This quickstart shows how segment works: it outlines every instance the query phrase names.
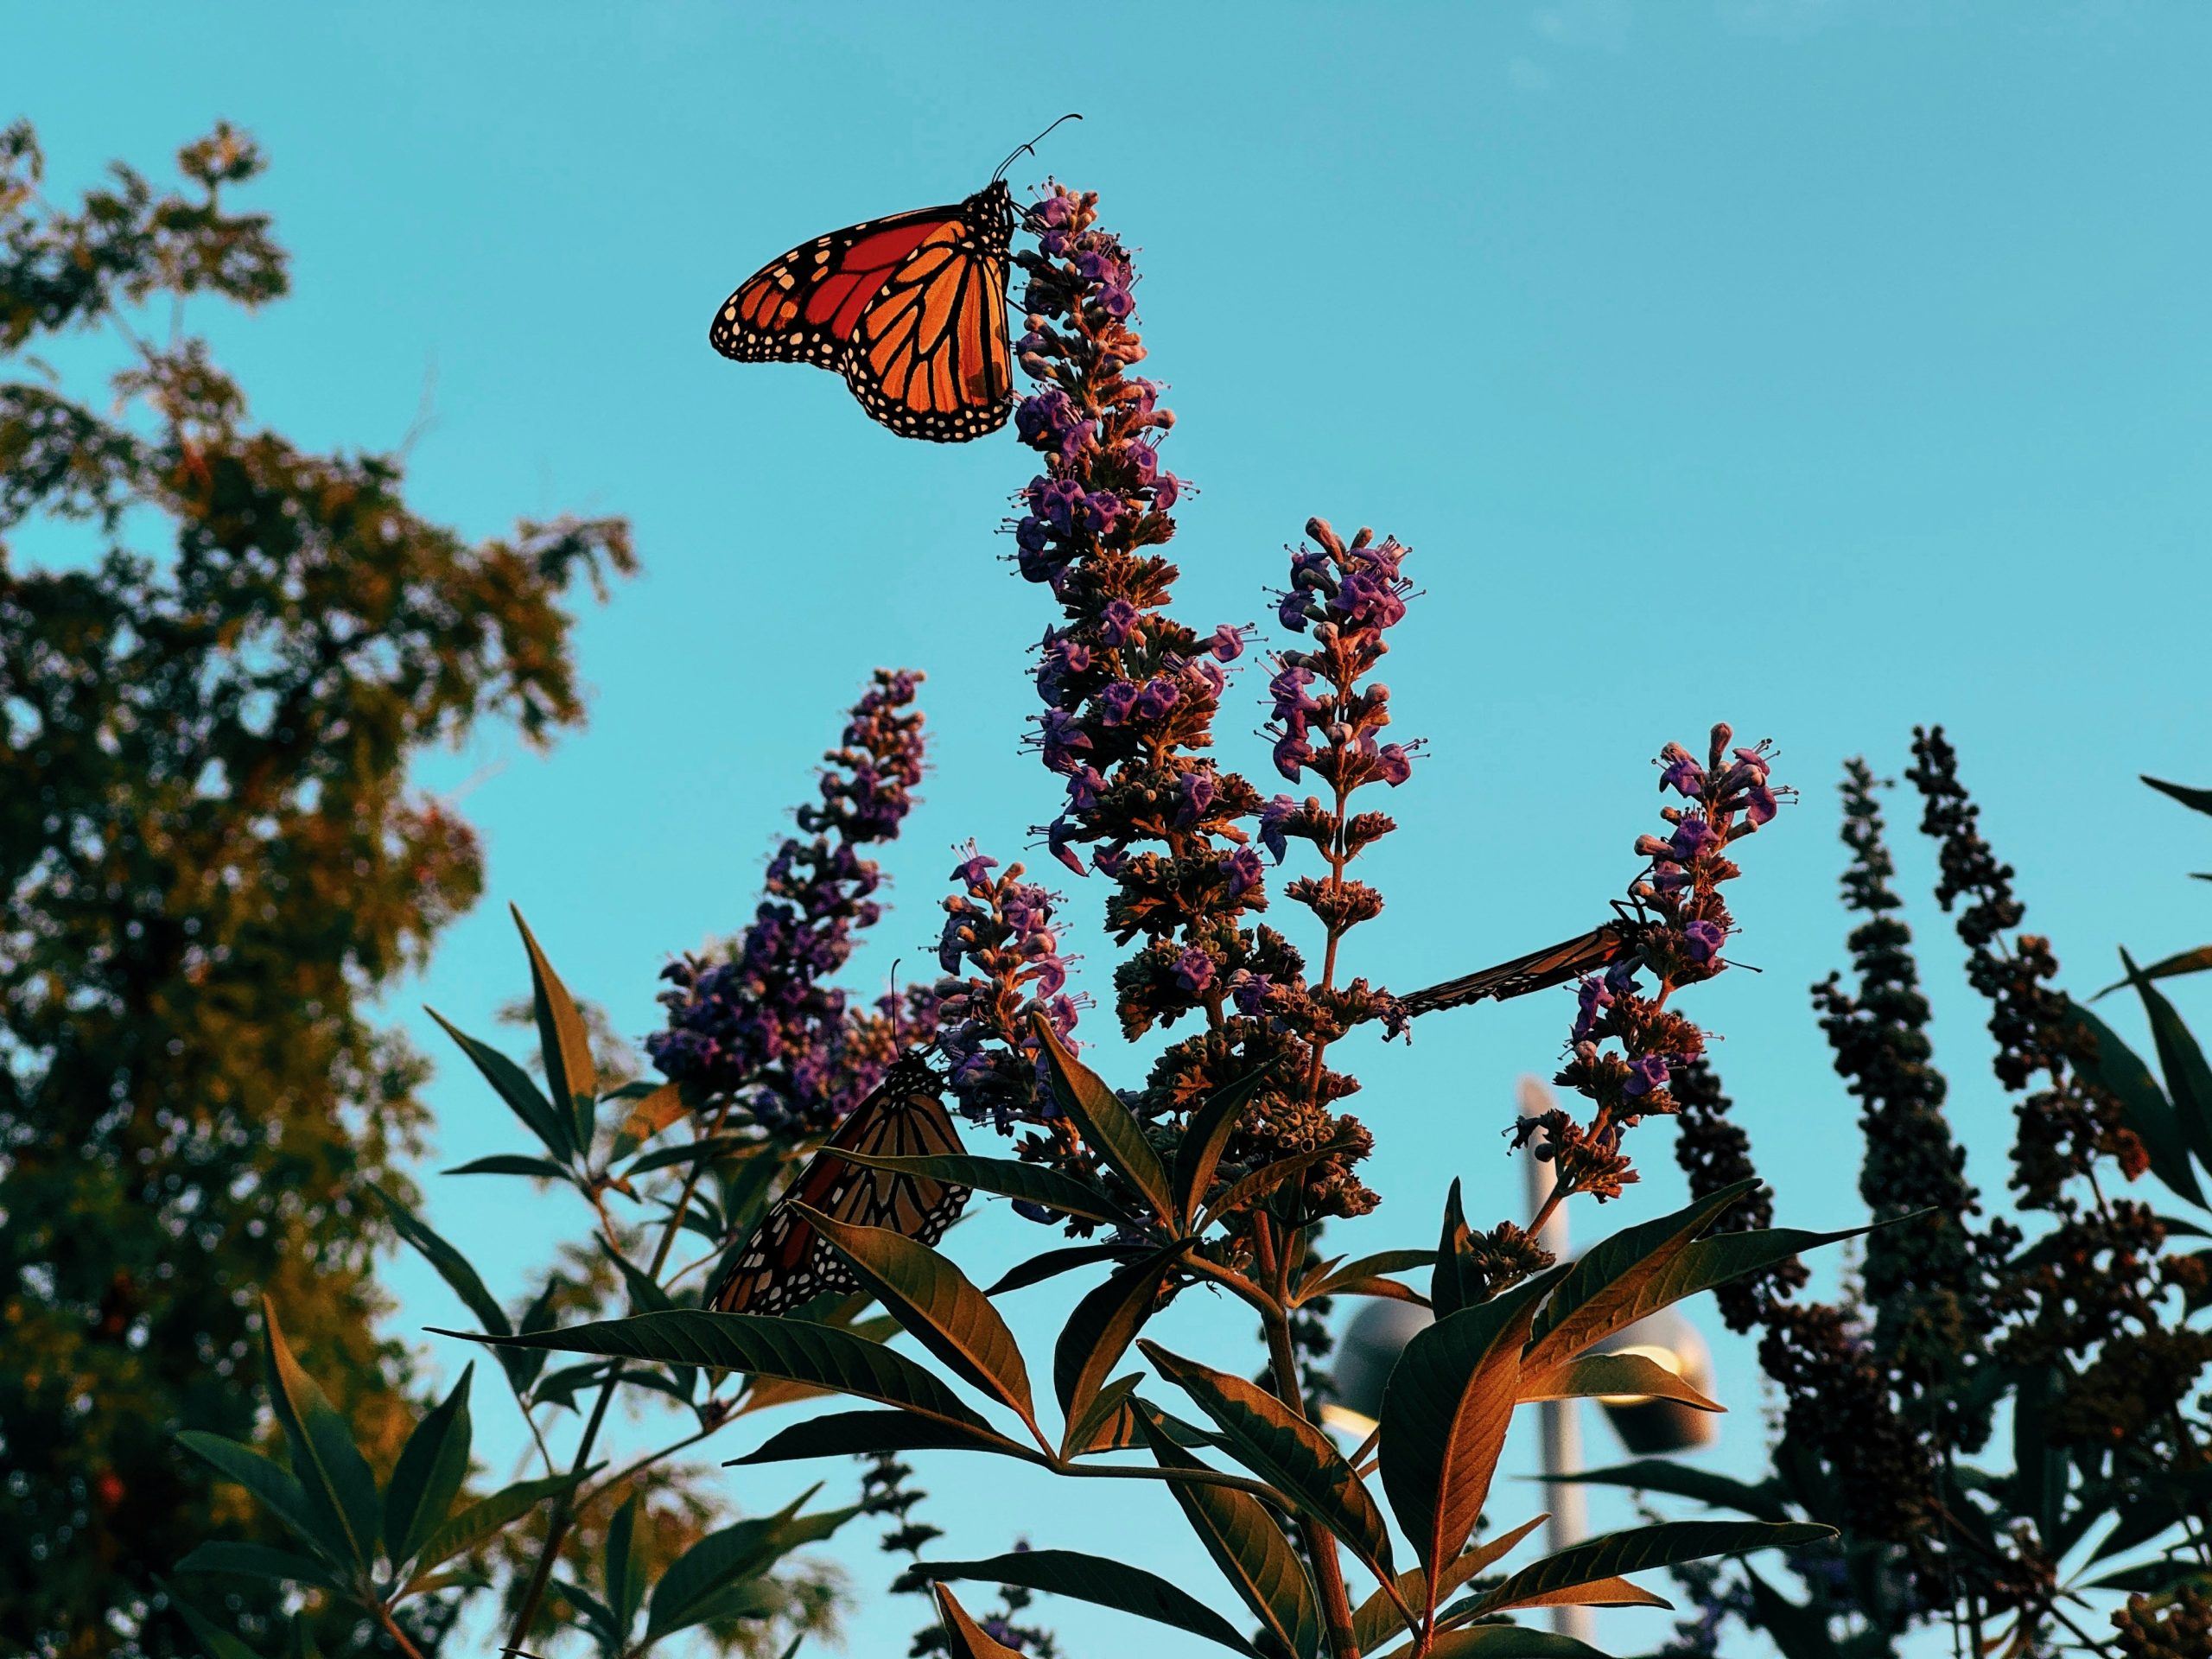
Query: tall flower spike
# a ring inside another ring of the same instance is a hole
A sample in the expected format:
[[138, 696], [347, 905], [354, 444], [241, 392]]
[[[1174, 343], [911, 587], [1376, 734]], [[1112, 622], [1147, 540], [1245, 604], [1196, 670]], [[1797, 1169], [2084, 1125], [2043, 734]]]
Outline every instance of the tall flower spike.
[[[1096, 222], [1096, 196], [1054, 187], [1028, 215], [1038, 245], [1021, 252], [1027, 323], [1017, 354], [1039, 389], [1016, 409], [1015, 430], [1042, 467], [1022, 492], [1013, 531], [1020, 574], [1050, 590], [1063, 613], [1039, 642], [1034, 747], [1066, 792], [1062, 811], [1039, 831], [1049, 851], [1077, 874], [1095, 870], [1114, 881], [1105, 918], [1116, 943], [1137, 947], [1115, 972], [1115, 1012], [1128, 1037], [1195, 1017], [1201, 1028], [1160, 1055], [1135, 1106], [1141, 1116], [1161, 1124], [1261, 1064], [1275, 1061], [1285, 1084], [1260, 1090], [1229, 1149], [1224, 1167], [1336, 1139], [1348, 1149], [1310, 1166], [1301, 1197], [1312, 1216], [1360, 1214], [1375, 1201], [1351, 1173], [1370, 1143], [1355, 1120], [1337, 1117], [1327, 1103], [1357, 1084], [1319, 1065], [1319, 1046], [1345, 1023], [1308, 990], [1302, 958], [1278, 935], [1250, 919], [1268, 903], [1261, 847], [1280, 858], [1289, 834], [1284, 811], [1211, 757], [1216, 712], [1249, 630], [1226, 625], [1199, 632], [1176, 620], [1166, 608], [1178, 572], [1160, 551], [1174, 535], [1173, 512], [1187, 486], [1161, 464], [1160, 444], [1174, 423], [1156, 384], [1130, 372], [1146, 354], [1134, 327], [1135, 270], [1125, 248]], [[1041, 1103], [1014, 1114], [1042, 1118]]]
[[719, 962], [687, 955], [664, 970], [668, 1027], [647, 1039], [647, 1052], [659, 1071], [711, 1100], [734, 1096], [760, 1126], [772, 1132], [823, 1128], [839, 1119], [874, 1086], [895, 1049], [893, 1026], [905, 1039], [926, 1039], [934, 1028], [935, 1013], [926, 995], [856, 1009], [829, 980], [851, 957], [856, 932], [879, 920], [880, 871], [857, 849], [896, 838], [925, 768], [923, 715], [912, 708], [920, 673], [880, 670], [849, 715], [839, 747], [826, 753], [817, 802], [798, 809], [798, 823], [808, 838], [786, 837], [771, 858], [756, 917]]

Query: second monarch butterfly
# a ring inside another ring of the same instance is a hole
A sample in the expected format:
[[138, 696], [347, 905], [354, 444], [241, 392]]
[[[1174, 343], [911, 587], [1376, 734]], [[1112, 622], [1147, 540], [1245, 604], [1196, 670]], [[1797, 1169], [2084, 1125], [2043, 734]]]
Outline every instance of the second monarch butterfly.
[[1586, 933], [1478, 972], [1439, 983], [1398, 998], [1399, 1007], [1409, 1016], [1464, 1006], [1484, 1000], [1505, 1000], [1556, 985], [1607, 967], [1637, 947], [1643, 931], [1644, 923], [1620, 906], [1618, 916]]
[[846, 1262], [798, 1211], [798, 1205], [855, 1224], [889, 1228], [927, 1245], [935, 1243], [960, 1213], [969, 1196], [969, 1189], [855, 1164], [838, 1155], [842, 1152], [898, 1157], [960, 1153], [963, 1146], [938, 1092], [938, 1075], [919, 1054], [908, 1053], [894, 1062], [878, 1086], [848, 1116], [763, 1217], [706, 1300], [705, 1306], [717, 1312], [781, 1314], [819, 1295], [852, 1292], [861, 1287]]
[[1010, 416], [1012, 385], [1005, 300], [1016, 207], [1001, 175], [1035, 139], [1011, 154], [984, 188], [957, 203], [865, 221], [801, 244], [747, 279], [719, 308], [708, 336], [714, 350], [734, 360], [809, 363], [839, 372], [868, 415], [901, 435], [947, 442], [966, 442], [998, 429]]

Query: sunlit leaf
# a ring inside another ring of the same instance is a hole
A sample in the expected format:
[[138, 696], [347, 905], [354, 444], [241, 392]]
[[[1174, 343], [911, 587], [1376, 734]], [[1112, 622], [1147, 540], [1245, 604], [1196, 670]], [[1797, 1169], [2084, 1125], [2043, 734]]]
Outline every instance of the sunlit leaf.
[[754, 1465], [811, 1458], [931, 1449], [956, 1449], [989, 1452], [1041, 1463], [1044, 1459], [1033, 1449], [986, 1427], [979, 1428], [899, 1410], [857, 1410], [820, 1414], [780, 1430], [751, 1453], [728, 1461], [734, 1465]]
[[1719, 1412], [1726, 1408], [1697, 1389], [1686, 1379], [1645, 1355], [1628, 1353], [1586, 1354], [1551, 1370], [1540, 1378], [1522, 1378], [1520, 1397], [1522, 1402], [1603, 1396], [1656, 1398], [1678, 1402], [1700, 1410]]
[[533, 1007], [539, 1033], [541, 1057], [555, 1107], [569, 1112], [575, 1146], [581, 1152], [588, 1152], [593, 1140], [598, 1081], [586, 1025], [573, 1000], [548, 961], [517, 906], [509, 908], [530, 957], [533, 982]]
[[[1267, 1631], [1300, 1659], [1313, 1659], [1321, 1639], [1323, 1619], [1318, 1596], [1304, 1566], [1273, 1515], [1249, 1493], [1225, 1487], [1187, 1482], [1170, 1482], [1169, 1488], [1207, 1552]], [[1133, 1407], [1136, 1424], [1156, 1462], [1164, 1469], [1195, 1470], [1206, 1467], [1176, 1445], [1151, 1407], [1139, 1401]]]
[[1272, 1069], [1272, 1063], [1220, 1088], [1190, 1116], [1174, 1159], [1173, 1182], [1177, 1205], [1173, 1217], [1180, 1226], [1189, 1229], [1210, 1186], [1222, 1154], [1243, 1111]]
[[1202, 1230], [1221, 1217], [1244, 1211], [1316, 1162], [1356, 1149], [1357, 1141], [1347, 1135], [1269, 1162], [1250, 1172], [1224, 1190], [1209, 1203], [1197, 1224]]
[[[1160, 1288], [1192, 1243], [1187, 1239], [1172, 1243], [1117, 1271], [1077, 1301], [1055, 1347], [1054, 1388], [1068, 1428], [1071, 1431], [1085, 1415], [1096, 1394], [1154, 1310]], [[1063, 1438], [1062, 1456], [1073, 1457], [1090, 1448]]]
[[1631, 1529], [1583, 1541], [1518, 1571], [1481, 1596], [1471, 1598], [1447, 1611], [1452, 1620], [1462, 1621], [1568, 1588], [1613, 1579], [1621, 1574], [1716, 1556], [1741, 1554], [1770, 1548], [1794, 1548], [1836, 1537], [1834, 1528], [1802, 1522], [1675, 1522]]
[[1139, 1243], [1110, 1243], [1077, 1246], [1046, 1251], [1017, 1264], [984, 1290], [987, 1296], [995, 1296], [1038, 1283], [1064, 1273], [1103, 1262], [1122, 1262], [1144, 1253], [1147, 1247]]
[[1624, 1578], [1614, 1577], [1592, 1580], [1550, 1590], [1534, 1591], [1488, 1609], [1492, 1613], [1563, 1605], [1616, 1606], [1643, 1606], [1673, 1609], [1673, 1602]]
[[[2139, 970], [2142, 978], [2152, 981], [2194, 974], [2212, 969], [2212, 945], [2204, 945], [2171, 956]], [[2099, 990], [2088, 1000], [2095, 1001], [2128, 985], [2131, 980], [2125, 976]]]
[[629, 1110], [613, 1138], [607, 1155], [610, 1165], [623, 1160], [652, 1138], [686, 1116], [691, 1109], [681, 1084], [664, 1083], [633, 1098]]
[[1075, 1449], [1065, 1455], [1084, 1455], [1124, 1448], [1135, 1443], [1138, 1433], [1135, 1415], [1130, 1408], [1130, 1398], [1142, 1380], [1142, 1373], [1131, 1372], [1103, 1385], [1081, 1415], [1067, 1423], [1065, 1444]]
[[351, 1427], [297, 1363], [283, 1337], [272, 1301], [263, 1297], [264, 1369], [271, 1408], [286, 1437], [295, 1475], [321, 1533], [344, 1540], [352, 1564], [365, 1570], [376, 1554], [381, 1523], [374, 1475], [352, 1440]]
[[1180, 1629], [1256, 1658], [1256, 1652], [1235, 1627], [1175, 1585], [1143, 1570], [1120, 1562], [1066, 1550], [1037, 1549], [1014, 1552], [980, 1560], [918, 1563], [906, 1576], [918, 1581], [970, 1580], [1013, 1585], [1092, 1603]]
[[1472, 1233], [1465, 1218], [1460, 1180], [1455, 1177], [1448, 1188], [1431, 1280], [1430, 1303], [1437, 1319], [1441, 1319], [1483, 1300], [1488, 1294], [1486, 1276], [1471, 1258]]
[[[1436, 1600], [1440, 1601], [1501, 1559], [1549, 1516], [1539, 1514], [1510, 1530], [1466, 1549], [1439, 1575]], [[1378, 1588], [1354, 1611], [1353, 1628], [1362, 1654], [1376, 1651], [1394, 1632], [1405, 1628], [1397, 1607], [1385, 1591]], [[1399, 1598], [1412, 1608], [1427, 1606], [1427, 1575], [1417, 1567], [1397, 1575], [1396, 1584]]]
[[[1470, 1626], [1440, 1633], [1427, 1650], [1427, 1659], [1610, 1659], [1609, 1656], [1580, 1640], [1557, 1633], [1510, 1624]], [[1394, 1649], [1382, 1659], [1410, 1659], [1413, 1649], [1409, 1645]]]
[[1551, 1270], [1487, 1301], [1463, 1308], [1417, 1332], [1408, 1344], [1386, 1382], [1380, 1414], [1380, 1473], [1392, 1510], [1422, 1565], [1431, 1574], [1459, 1555], [1472, 1531], [1486, 1499], [1521, 1385], [1521, 1355], [1538, 1300], [1557, 1283], [1561, 1269]]
[[1022, 1659], [1019, 1651], [997, 1642], [976, 1624], [943, 1582], [937, 1582], [931, 1586], [949, 1643], [950, 1659]]
[[[1376, 1294], [1375, 1290], [1361, 1287], [1386, 1276], [1435, 1262], [1436, 1252], [1422, 1249], [1399, 1249], [1376, 1253], [1334, 1266], [1326, 1274], [1299, 1287], [1293, 1301], [1299, 1304], [1336, 1294]], [[1427, 1299], [1407, 1292], [1408, 1298], [1426, 1303]]]
[[[760, 1145], [756, 1137], [743, 1134], [722, 1134], [664, 1147], [638, 1157], [621, 1172], [626, 1179], [666, 1168], [687, 1166], [695, 1162], [735, 1156]], [[770, 1160], [765, 1167], [772, 1173], [773, 1160]]]
[[1255, 1384], [1182, 1357], [1146, 1341], [1141, 1350], [1160, 1373], [1185, 1390], [1220, 1429], [1225, 1448], [1284, 1497], [1339, 1538], [1377, 1579], [1394, 1575], [1388, 1533], [1379, 1510], [1365, 1486], [1323, 1430]]
[[474, 1369], [472, 1361], [450, 1394], [418, 1422], [402, 1450], [384, 1498], [384, 1534], [388, 1553], [395, 1561], [406, 1561], [447, 1516], [467, 1475], [472, 1438], [468, 1399]]
[[498, 1051], [461, 1031], [435, 1010], [425, 1009], [465, 1052], [507, 1105], [558, 1161], [572, 1165], [577, 1154], [572, 1120], [566, 1113], [557, 1113], [524, 1070]]
[[915, 1176], [1034, 1204], [1072, 1216], [1116, 1226], [1137, 1226], [1136, 1221], [1124, 1210], [1086, 1183], [1039, 1165], [959, 1154], [906, 1156], [839, 1152], [840, 1160], [869, 1167]]
[[562, 1330], [495, 1338], [462, 1332], [435, 1332], [489, 1344], [603, 1355], [778, 1376], [980, 1428], [989, 1426], [932, 1375], [903, 1356], [846, 1332], [793, 1319], [674, 1309], [627, 1319], [590, 1323]]
[[1139, 1122], [1103, 1081], [1075, 1058], [1041, 1012], [1033, 1020], [1053, 1076], [1055, 1098], [1094, 1152], [1125, 1178], [1159, 1216], [1166, 1219], [1176, 1214], [1166, 1170]]
[[947, 1256], [892, 1229], [853, 1225], [799, 1204], [793, 1211], [842, 1257], [858, 1281], [922, 1345], [957, 1374], [1034, 1425], [1034, 1408], [1026, 1363], [1012, 1333], [988, 1300]]

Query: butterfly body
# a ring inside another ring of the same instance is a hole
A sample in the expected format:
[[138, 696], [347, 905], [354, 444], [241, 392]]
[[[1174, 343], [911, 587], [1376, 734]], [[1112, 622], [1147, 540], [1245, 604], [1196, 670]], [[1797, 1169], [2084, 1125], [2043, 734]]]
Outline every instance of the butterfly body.
[[1005, 300], [1015, 210], [1008, 187], [995, 181], [963, 202], [862, 222], [795, 247], [744, 282], [718, 309], [708, 336], [715, 350], [733, 360], [803, 362], [840, 372], [868, 415], [903, 436], [962, 442], [999, 429], [1010, 413], [1012, 382]]
[[1586, 933], [1478, 972], [1436, 984], [1399, 998], [1399, 1007], [1410, 1016], [1463, 1006], [1485, 1000], [1505, 1000], [1554, 986], [1608, 967], [1638, 944], [1643, 924], [1625, 914]]
[[861, 1287], [844, 1261], [798, 1212], [801, 1206], [859, 1225], [888, 1228], [925, 1243], [935, 1243], [963, 1210], [969, 1190], [913, 1176], [894, 1175], [845, 1160], [840, 1152], [891, 1156], [920, 1156], [960, 1152], [958, 1135], [938, 1095], [937, 1076], [918, 1055], [896, 1060], [877, 1088], [851, 1112], [761, 1220], [708, 1299], [705, 1306], [717, 1312], [782, 1314], [819, 1295], [848, 1293]]

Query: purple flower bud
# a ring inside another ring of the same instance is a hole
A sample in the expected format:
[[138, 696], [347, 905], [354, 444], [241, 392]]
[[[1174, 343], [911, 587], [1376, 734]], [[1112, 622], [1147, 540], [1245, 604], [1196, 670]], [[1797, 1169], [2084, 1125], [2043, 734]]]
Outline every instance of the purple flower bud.
[[1125, 681], [1116, 681], [1102, 688], [1096, 695], [1096, 702], [1103, 724], [1110, 727], [1122, 725], [1128, 721], [1138, 697], [1137, 688]]
[[1118, 321], [1128, 318], [1134, 311], [1134, 300], [1128, 289], [1117, 283], [1110, 283], [1099, 289], [1095, 297], [1097, 303], [1108, 316]]
[[1762, 825], [1772, 820], [1777, 815], [1778, 809], [1777, 798], [1772, 790], [1763, 782], [1751, 785], [1746, 793], [1745, 816], [1753, 825]]
[[1039, 744], [1045, 766], [1054, 772], [1071, 772], [1080, 763], [1077, 753], [1090, 748], [1091, 742], [1073, 715], [1065, 709], [1054, 709], [1039, 716]]
[[1082, 508], [1084, 518], [1089, 525], [1102, 533], [1109, 530], [1123, 510], [1123, 504], [1120, 497], [1109, 491], [1096, 491], [1083, 498]]
[[1700, 963], [1709, 963], [1725, 944], [1725, 933], [1719, 925], [1712, 921], [1700, 919], [1690, 923], [1682, 930], [1685, 944], [1693, 960]]
[[1100, 643], [1109, 647], [1120, 647], [1128, 644], [1136, 629], [1141, 614], [1134, 604], [1124, 598], [1116, 598], [1099, 613], [1097, 629]]
[[1287, 855], [1286, 821], [1295, 810], [1296, 803], [1288, 795], [1277, 795], [1264, 804], [1260, 814], [1259, 837], [1262, 846], [1272, 855], [1279, 866]]
[[1211, 772], [1201, 770], [1185, 773], [1177, 784], [1178, 800], [1177, 822], [1186, 828], [1197, 823], [1217, 795], [1217, 784]]
[[1376, 775], [1392, 788], [1401, 785], [1409, 778], [1412, 768], [1409, 755], [1402, 746], [1393, 743], [1383, 745], [1376, 753]]
[[1671, 788], [1684, 797], [1696, 797], [1704, 787], [1705, 775], [1694, 757], [1678, 744], [1669, 743], [1662, 752], [1662, 760], [1665, 763], [1660, 780], [1661, 791]]
[[1063, 227], [1070, 223], [1074, 207], [1073, 199], [1066, 194], [1056, 194], [1044, 197], [1028, 210], [1032, 218], [1043, 226], [1054, 228]]
[[1209, 648], [1211, 657], [1224, 664], [1236, 660], [1242, 653], [1244, 647], [1243, 631], [1227, 624], [1222, 624], [1214, 631]]
[[1278, 607], [1278, 620], [1283, 626], [1294, 632], [1304, 632], [1308, 617], [1308, 601], [1306, 595], [1294, 588], [1283, 595]]
[[1092, 855], [1092, 865], [1096, 871], [1110, 879], [1118, 879], [1128, 861], [1129, 855], [1124, 849], [1109, 847], [1096, 850]]
[[1079, 876], [1088, 873], [1081, 857], [1071, 849], [1070, 842], [1081, 838], [1078, 826], [1064, 816], [1055, 818], [1046, 828], [1048, 849], [1054, 857]]
[[1294, 783], [1300, 780], [1304, 766], [1312, 759], [1314, 753], [1313, 747], [1294, 733], [1287, 733], [1274, 744], [1273, 757], [1277, 771], [1287, 780]]
[[1067, 783], [1070, 809], [1080, 814], [1088, 815], [1096, 810], [1101, 795], [1106, 786], [1106, 779], [1094, 766], [1084, 766], [1071, 773]]
[[981, 853], [971, 841], [969, 846], [969, 855], [953, 868], [948, 879], [962, 882], [972, 889], [988, 889], [992, 882], [988, 872], [998, 867], [998, 861]]
[[1174, 507], [1183, 488], [1186, 487], [1185, 482], [1171, 473], [1160, 471], [1153, 481], [1154, 506], [1163, 512]]
[[1271, 976], [1240, 969], [1231, 980], [1232, 993], [1237, 1009], [1248, 1017], [1258, 1018], [1264, 1013], [1266, 998], [1274, 987]]
[[1026, 516], [1016, 524], [1015, 537], [1018, 548], [1024, 552], [1034, 553], [1043, 551], [1047, 544], [1047, 527], [1042, 520], [1033, 516]]
[[1721, 844], [1719, 836], [1702, 816], [1688, 816], [1679, 823], [1669, 845], [1672, 855], [1677, 861], [1686, 864], [1691, 862], [1709, 850], [1715, 849]]
[[1223, 862], [1228, 876], [1228, 896], [1232, 902], [1242, 899], [1246, 894], [1262, 889], [1264, 885], [1264, 870], [1257, 854], [1249, 847], [1236, 849]]
[[1203, 994], [1212, 982], [1216, 970], [1214, 960], [1203, 948], [1193, 945], [1185, 949], [1176, 959], [1174, 969], [1178, 982], [1184, 990], [1194, 995]]
[[1645, 1054], [1630, 1062], [1630, 1074], [1623, 1086], [1623, 1095], [1631, 1098], [1640, 1098], [1656, 1090], [1665, 1089], [1670, 1078], [1670, 1069], [1666, 1057]]
[[1157, 720], [1162, 717], [1179, 701], [1180, 690], [1173, 682], [1163, 677], [1155, 677], [1147, 682], [1136, 699], [1135, 710], [1140, 716], [1147, 720]]

